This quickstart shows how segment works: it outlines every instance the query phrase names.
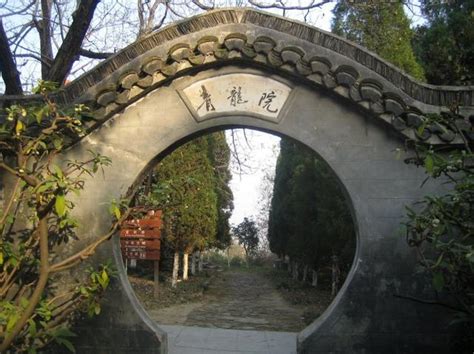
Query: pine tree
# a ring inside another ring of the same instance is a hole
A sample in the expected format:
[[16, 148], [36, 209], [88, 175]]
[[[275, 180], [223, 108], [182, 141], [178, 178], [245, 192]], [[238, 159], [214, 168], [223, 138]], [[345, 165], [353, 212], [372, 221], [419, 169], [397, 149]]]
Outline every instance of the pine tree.
[[374, 52], [419, 80], [424, 80], [424, 73], [422, 68], [417, 61], [412, 48], [411, 43], [414, 34], [410, 27], [410, 22], [405, 13], [401, 2], [348, 2], [344, 1], [337, 4], [333, 11], [334, 15], [332, 26], [333, 32], [359, 44]]

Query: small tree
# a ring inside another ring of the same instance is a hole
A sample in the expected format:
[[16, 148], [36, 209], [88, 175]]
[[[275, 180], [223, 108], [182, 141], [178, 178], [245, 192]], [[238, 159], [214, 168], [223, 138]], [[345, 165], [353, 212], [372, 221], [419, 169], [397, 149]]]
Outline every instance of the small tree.
[[[71, 269], [93, 254], [98, 246], [113, 235], [121, 220], [114, 223], [109, 232], [73, 254], [68, 255], [58, 251], [58, 246], [77, 240], [76, 229], [79, 223], [71, 216], [71, 209], [75, 206], [69, 197], [72, 193], [77, 194], [84, 186], [83, 175], [93, 175], [100, 167], [110, 163], [109, 158], [93, 153], [88, 161], [67, 161], [59, 164], [56, 158], [63, 149], [83, 134], [81, 114], [85, 107], [77, 106], [64, 111], [48, 98], [47, 92], [53, 85], [44, 83], [35, 92], [43, 95], [43, 100], [27, 106], [13, 105], [0, 113], [4, 120], [0, 128], [0, 169], [3, 179], [7, 184], [5, 199], [0, 214], [0, 352], [33, 352], [53, 341], [74, 350], [67, 338], [73, 334], [67, 329], [77, 310], [84, 309], [92, 315], [100, 312], [98, 297], [107, 287], [110, 277], [110, 266], [103, 266], [97, 271], [90, 268], [88, 278], [68, 287], [58, 286], [58, 273]], [[122, 216], [118, 206], [112, 206], [112, 212], [119, 220]]]
[[242, 245], [246, 254], [247, 264], [248, 266], [248, 259], [251, 254], [254, 253], [257, 248], [259, 243], [258, 232], [255, 222], [245, 217], [244, 219], [238, 226], [233, 228], [233, 233], [235, 237], [237, 237], [239, 244]]

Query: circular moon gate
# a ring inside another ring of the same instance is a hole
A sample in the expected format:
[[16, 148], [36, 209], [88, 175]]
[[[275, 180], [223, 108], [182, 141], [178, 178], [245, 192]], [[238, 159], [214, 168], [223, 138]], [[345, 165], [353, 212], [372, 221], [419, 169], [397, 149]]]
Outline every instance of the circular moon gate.
[[[420, 296], [424, 294], [423, 283], [414, 276], [414, 255], [399, 232], [406, 206], [426, 194], [442, 191], [439, 185], [429, 184], [419, 188], [426, 174], [396, 158], [395, 149], [402, 147], [406, 138], [426, 140], [433, 144], [457, 144], [460, 138], [456, 133], [439, 126], [430, 126], [419, 132], [425, 114], [442, 112], [444, 106], [457, 99], [461, 104], [461, 115], [474, 114], [474, 89], [469, 87], [437, 87], [420, 84], [369, 52], [336, 36], [292, 21], [249, 9], [230, 9], [210, 12], [168, 27], [128, 47], [72, 83], [57, 97], [57, 101], [86, 103], [93, 108], [97, 123], [90, 127], [90, 133], [67, 152], [65, 158], [82, 159], [91, 149], [111, 158], [113, 164], [101, 175], [86, 181], [85, 189], [76, 203], [75, 215], [81, 222], [80, 236], [84, 243], [103, 233], [111, 223], [105, 206], [110, 200], [125, 195], [160, 154], [189, 136], [221, 127], [238, 126], [252, 127], [291, 137], [311, 147], [329, 164], [344, 187], [350, 201], [357, 232], [357, 249], [351, 271], [337, 297], [323, 315], [298, 335], [298, 351], [304, 353], [343, 352], [438, 352], [446, 349], [448, 333], [441, 323], [447, 314], [393, 295]], [[166, 334], [150, 319], [137, 300], [127, 280], [117, 242], [102, 246], [92, 261], [99, 263], [115, 255], [121, 277], [113, 283], [105, 298], [101, 316], [80, 324], [76, 331], [79, 335], [75, 342], [78, 351], [119, 352], [167, 352]], [[461, 125], [464, 129], [472, 131], [472, 126]]]

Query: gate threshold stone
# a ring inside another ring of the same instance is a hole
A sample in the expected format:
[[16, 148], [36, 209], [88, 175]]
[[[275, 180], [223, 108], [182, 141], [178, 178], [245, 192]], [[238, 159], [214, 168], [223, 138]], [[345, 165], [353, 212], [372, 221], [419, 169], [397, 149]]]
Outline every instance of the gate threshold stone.
[[235, 330], [184, 326], [170, 325], [159, 325], [168, 335], [168, 354], [239, 354], [243, 353], [248, 354], [296, 354], [296, 349], [297, 333], [289, 332], [258, 331], [244, 330]]

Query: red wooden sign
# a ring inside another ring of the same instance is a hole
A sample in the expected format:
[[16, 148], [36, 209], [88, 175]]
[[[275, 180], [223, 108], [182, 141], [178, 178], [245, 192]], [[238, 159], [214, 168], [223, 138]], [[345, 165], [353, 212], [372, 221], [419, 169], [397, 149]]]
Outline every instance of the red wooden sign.
[[120, 233], [122, 255], [127, 259], [154, 260], [160, 260], [160, 240], [161, 232], [160, 228], [162, 224], [161, 219], [161, 210], [149, 211], [143, 219], [133, 219], [125, 221], [122, 226]]

